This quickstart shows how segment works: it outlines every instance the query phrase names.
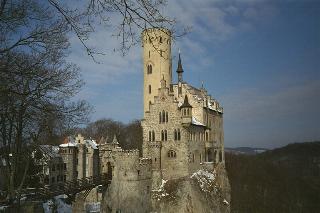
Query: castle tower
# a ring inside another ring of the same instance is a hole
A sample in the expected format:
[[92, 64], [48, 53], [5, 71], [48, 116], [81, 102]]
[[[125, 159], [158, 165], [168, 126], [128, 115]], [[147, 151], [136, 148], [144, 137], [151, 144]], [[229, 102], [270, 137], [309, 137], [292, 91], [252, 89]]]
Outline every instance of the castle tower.
[[166, 81], [169, 86], [172, 82], [172, 72], [171, 49], [171, 33], [169, 30], [162, 28], [151, 28], [143, 31], [142, 35], [143, 57], [144, 86], [144, 116], [146, 111], [149, 111], [149, 105], [153, 103], [155, 97], [158, 93], [158, 88], [160, 88], [160, 82], [162, 78]]

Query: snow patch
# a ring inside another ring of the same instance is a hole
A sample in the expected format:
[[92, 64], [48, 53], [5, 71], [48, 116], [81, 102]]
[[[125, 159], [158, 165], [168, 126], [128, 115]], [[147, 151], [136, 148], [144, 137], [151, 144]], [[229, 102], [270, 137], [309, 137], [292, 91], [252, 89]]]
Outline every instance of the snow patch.
[[198, 171], [194, 173], [189, 177], [192, 179], [198, 180], [197, 181], [202, 191], [206, 192], [217, 191], [217, 188], [215, 184], [216, 172], [214, 171], [210, 172], [205, 170], [198, 170]]
[[194, 117], [192, 117], [192, 124], [200, 126], [206, 126], [200, 122]]
[[64, 199], [68, 196], [64, 195], [57, 195], [59, 196], [55, 196], [54, 199], [48, 200], [47, 202], [43, 203], [43, 208], [45, 213], [51, 213], [54, 208], [55, 205], [58, 213], [72, 213], [72, 209], [71, 205], [66, 204], [64, 201]]
[[224, 198], [223, 202], [225, 205], [229, 205], [229, 202], [225, 199]]

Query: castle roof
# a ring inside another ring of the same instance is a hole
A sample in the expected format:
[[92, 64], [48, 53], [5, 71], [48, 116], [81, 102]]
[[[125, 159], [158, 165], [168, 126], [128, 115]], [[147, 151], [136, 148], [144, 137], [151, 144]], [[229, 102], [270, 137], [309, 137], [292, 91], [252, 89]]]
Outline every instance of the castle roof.
[[186, 94], [185, 97], [183, 104], [179, 107], [182, 108], [187, 107], [192, 108], [192, 107], [189, 102], [188, 100], [188, 96]]

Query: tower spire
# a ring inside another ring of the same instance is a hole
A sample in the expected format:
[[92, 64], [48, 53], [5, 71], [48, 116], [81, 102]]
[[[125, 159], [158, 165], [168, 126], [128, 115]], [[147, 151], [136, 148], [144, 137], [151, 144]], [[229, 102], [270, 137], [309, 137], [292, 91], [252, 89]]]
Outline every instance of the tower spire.
[[178, 82], [182, 82], [183, 80], [182, 75], [184, 71], [183, 71], [181, 59], [180, 52], [180, 48], [179, 51], [179, 55], [178, 64], [177, 71], [176, 71], [178, 74]]

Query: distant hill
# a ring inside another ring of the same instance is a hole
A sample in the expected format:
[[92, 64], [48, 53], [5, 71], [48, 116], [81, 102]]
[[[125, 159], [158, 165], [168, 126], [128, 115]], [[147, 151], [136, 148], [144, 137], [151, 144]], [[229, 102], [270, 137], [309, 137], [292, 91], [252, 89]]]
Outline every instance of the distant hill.
[[242, 154], [253, 155], [261, 153], [266, 151], [269, 149], [261, 148], [244, 147], [237, 147], [235, 148], [225, 148], [225, 152], [236, 154]]
[[290, 144], [284, 147], [272, 150], [268, 150], [260, 154], [253, 155], [241, 154], [233, 152], [226, 152], [226, 167], [231, 187], [231, 212], [269, 212], [304, 212], [313, 213], [320, 212], [320, 142], [310, 142], [308, 143], [300, 143]]

